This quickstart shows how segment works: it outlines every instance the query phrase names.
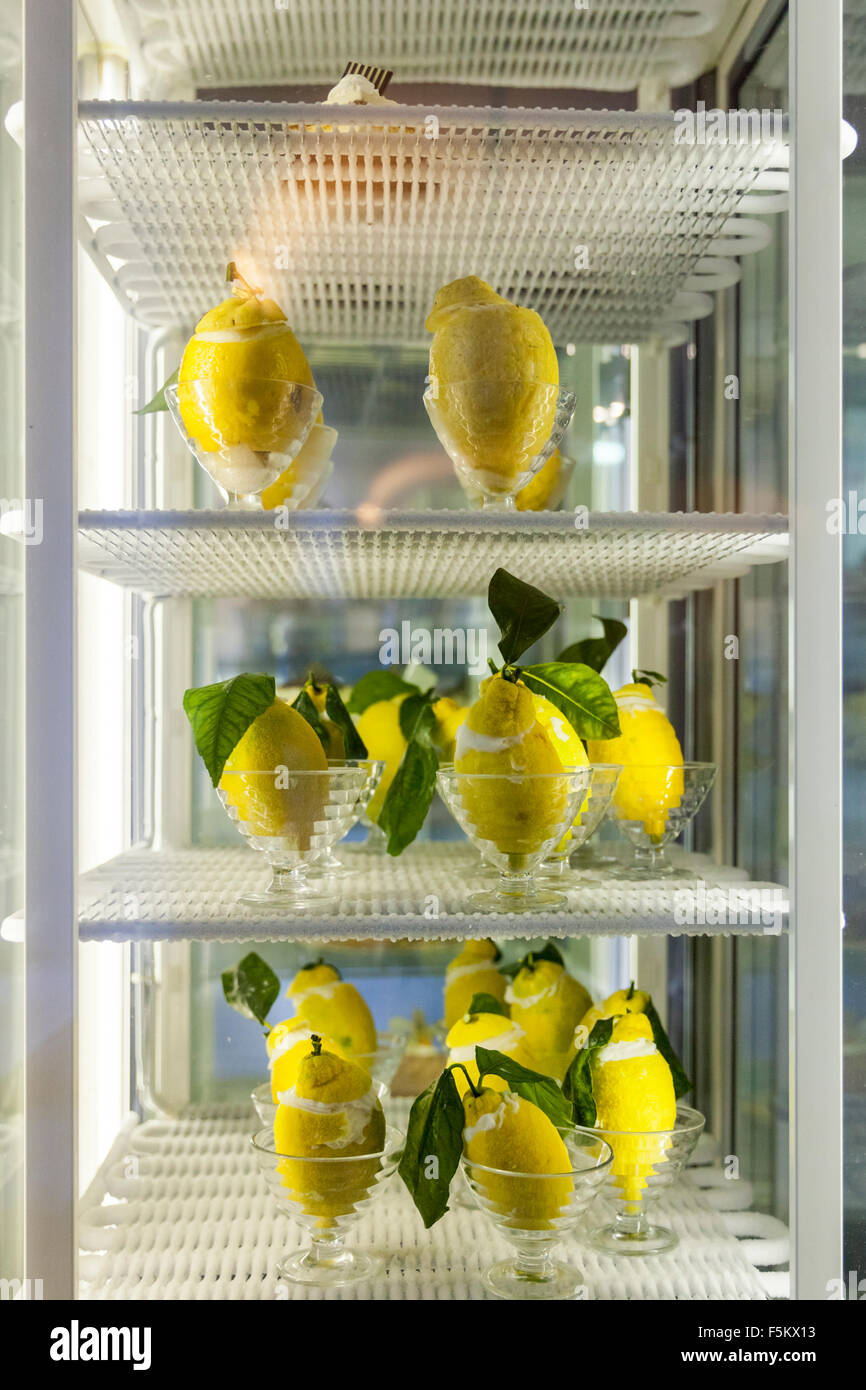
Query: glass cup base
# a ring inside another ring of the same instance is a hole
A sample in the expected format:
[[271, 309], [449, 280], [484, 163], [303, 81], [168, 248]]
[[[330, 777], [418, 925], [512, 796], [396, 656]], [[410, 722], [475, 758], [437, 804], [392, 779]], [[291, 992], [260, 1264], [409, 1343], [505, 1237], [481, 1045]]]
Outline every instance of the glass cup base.
[[293, 1255], [280, 1263], [277, 1271], [279, 1278], [288, 1282], [329, 1287], [341, 1287], [365, 1281], [375, 1276], [382, 1264], [381, 1260], [361, 1252], [340, 1251], [332, 1257], [315, 1257], [312, 1251], [306, 1250]]
[[546, 1266], [543, 1274], [531, 1274], [521, 1271], [513, 1261], [505, 1260], [489, 1268], [483, 1276], [483, 1284], [498, 1298], [512, 1300], [560, 1300], [573, 1298], [583, 1283], [577, 1271], [566, 1265], [552, 1261]]
[[563, 893], [543, 888], [536, 888], [533, 892], [522, 895], [512, 895], [496, 890], [489, 890], [472, 893], [467, 900], [467, 906], [474, 911], [506, 913], [536, 912], [542, 910], [561, 909], [569, 907], [567, 896]]
[[591, 1234], [588, 1242], [592, 1248], [603, 1253], [621, 1256], [643, 1256], [663, 1253], [675, 1249], [679, 1242], [677, 1235], [669, 1228], [648, 1224], [638, 1232], [623, 1231], [615, 1222], [606, 1226], [595, 1229]]
[[279, 912], [296, 914], [311, 910], [317, 910], [334, 902], [336, 897], [329, 893], [314, 891], [295, 893], [288, 891], [251, 890], [239, 896], [237, 900], [238, 904], [244, 906], [266, 907]]

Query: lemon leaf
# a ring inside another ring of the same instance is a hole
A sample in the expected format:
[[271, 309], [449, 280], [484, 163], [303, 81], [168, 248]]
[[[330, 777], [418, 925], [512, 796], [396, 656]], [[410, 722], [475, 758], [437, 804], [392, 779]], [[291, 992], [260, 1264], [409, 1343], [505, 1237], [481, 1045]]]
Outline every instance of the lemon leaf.
[[488, 607], [500, 630], [499, 649], [506, 665], [513, 663], [549, 629], [563, 610], [563, 606], [533, 586], [522, 581], [502, 568], [498, 568], [491, 579], [488, 590]]
[[594, 1126], [597, 1118], [597, 1109], [593, 1093], [591, 1063], [594, 1052], [607, 1045], [611, 1036], [615, 1020], [608, 1018], [596, 1022], [585, 1044], [578, 1052], [570, 1065], [563, 1081], [562, 1090], [564, 1096], [572, 1105], [574, 1122], [583, 1126]]
[[500, 1000], [488, 993], [480, 992], [473, 995], [467, 1014], [472, 1015], [481, 1013], [509, 1016], [506, 1009]]
[[649, 686], [667, 684], [667, 677], [661, 673], [649, 670], [643, 671], [637, 668], [632, 670], [632, 683], [638, 683], [645, 684]]
[[415, 733], [408, 743], [397, 771], [388, 789], [378, 816], [378, 826], [388, 835], [387, 852], [395, 858], [415, 839], [425, 819], [434, 795], [439, 761], [428, 734], [422, 728]]
[[235, 966], [222, 972], [221, 979], [225, 1000], [231, 1007], [244, 1016], [265, 1026], [268, 1013], [280, 992], [279, 978], [265, 961], [255, 952], [251, 952]]
[[565, 963], [561, 953], [552, 940], [548, 941], [542, 949], [529, 951], [517, 964], [515, 973], [519, 973], [525, 966], [543, 961], [555, 963], [565, 968]]
[[464, 1111], [452, 1073], [447, 1069], [414, 1100], [410, 1113], [403, 1152], [397, 1171], [408, 1190], [422, 1218], [425, 1228], [429, 1228], [447, 1212], [450, 1185], [459, 1163], [463, 1148]]
[[524, 1067], [503, 1053], [477, 1045], [476, 1050], [476, 1060], [481, 1080], [490, 1075], [496, 1075], [506, 1082], [509, 1089], [524, 1099], [534, 1104], [559, 1128], [571, 1126], [573, 1122], [572, 1109], [556, 1081], [552, 1078]]
[[303, 688], [293, 702], [291, 707], [297, 711], [314, 730], [326, 754], [329, 746], [328, 734], [321, 721], [318, 710], [307, 692]]
[[615, 649], [619, 646], [628, 633], [627, 625], [619, 620], [594, 615], [602, 625], [604, 632], [604, 637], [590, 637], [577, 642], [564, 649], [557, 657], [557, 661], [568, 663], [579, 663], [587, 665], [597, 672], [601, 672]]
[[409, 695], [401, 704], [399, 710], [399, 718], [400, 730], [407, 742], [413, 738], [421, 727], [430, 734], [435, 726], [435, 717], [432, 711], [431, 704], [433, 696], [431, 691], [423, 694]]
[[336, 725], [343, 737], [345, 757], [351, 759], [364, 759], [368, 757], [368, 751], [353, 722], [346, 706], [336, 688], [328, 683], [326, 687], [325, 712], [327, 717]]
[[180, 367], [178, 367], [163, 384], [149, 402], [143, 407], [133, 412], [136, 415], [146, 415], [152, 413], [164, 412], [168, 410], [168, 405], [165, 398], [165, 389], [178, 383]]
[[407, 682], [395, 672], [387, 670], [377, 670], [366, 673], [356, 684], [347, 703], [347, 710], [355, 714], [363, 713], [369, 706], [380, 701], [390, 699], [397, 695], [407, 693], [420, 694], [418, 687]]
[[680, 1099], [692, 1088], [692, 1084], [671, 1044], [657, 1011], [650, 998], [645, 1008], [644, 1012], [650, 1023], [655, 1044], [659, 1052], [664, 1058], [671, 1071], [676, 1100]]
[[601, 675], [587, 665], [555, 661], [522, 668], [521, 678], [532, 692], [544, 696], [564, 714], [580, 738], [602, 740], [620, 736], [621, 732], [616, 703], [607, 683]]
[[186, 690], [183, 697], [183, 708], [191, 724], [196, 747], [204, 762], [214, 787], [218, 785], [228, 758], [251, 724], [275, 702], [275, 681], [272, 675], [243, 673], [226, 681]]

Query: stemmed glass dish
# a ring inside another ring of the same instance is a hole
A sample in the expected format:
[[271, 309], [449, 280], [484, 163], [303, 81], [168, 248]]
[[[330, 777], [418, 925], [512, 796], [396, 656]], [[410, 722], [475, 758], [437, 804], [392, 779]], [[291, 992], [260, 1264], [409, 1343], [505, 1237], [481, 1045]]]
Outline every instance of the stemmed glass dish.
[[260, 494], [287, 470], [306, 442], [322, 406], [323, 397], [314, 387], [280, 380], [215, 376], [182, 381], [165, 388], [165, 399], [174, 423], [194, 457], [215, 483], [231, 510], [261, 510]]
[[348, 832], [360, 816], [361, 802], [369, 777], [369, 764], [367, 760], [330, 762], [326, 771], [294, 771], [284, 767], [269, 771], [224, 771], [217, 791], [228, 815], [253, 849], [263, 854], [272, 869], [271, 881], [263, 891], [244, 893], [239, 902], [295, 911], [322, 904], [322, 889], [307, 882], [308, 867]]
[[589, 1239], [593, 1247], [607, 1254], [628, 1255], [657, 1254], [674, 1248], [679, 1243], [676, 1234], [666, 1226], [650, 1224], [645, 1208], [664, 1190], [671, 1187], [690, 1158], [704, 1127], [704, 1115], [684, 1105], [677, 1105], [675, 1126], [672, 1130], [637, 1132], [613, 1131], [602, 1127], [593, 1131], [606, 1141], [613, 1151], [613, 1162], [608, 1173], [607, 1186], [617, 1205], [614, 1222], [593, 1230]]
[[588, 794], [578, 811], [574, 822], [562, 840], [543, 861], [542, 872], [547, 875], [558, 875], [563, 873], [573, 852], [586, 842], [599, 826], [608, 810], [622, 770], [622, 766], [610, 764], [590, 764], [589, 769], [590, 777]]
[[499, 887], [470, 895], [467, 906], [480, 911], [518, 912], [566, 907], [568, 902], [564, 894], [537, 886], [533, 877], [538, 866], [557, 845], [572, 822], [590, 784], [590, 768], [565, 768], [555, 773], [474, 774], [458, 772], [453, 765], [446, 765], [437, 772], [437, 789], [452, 815], [487, 862], [499, 871]]
[[471, 496], [481, 496], [483, 508], [516, 511], [514, 498], [559, 446], [570, 424], [575, 405], [575, 394], [556, 385], [523, 378], [500, 380], [475, 379], [448, 384], [431, 377], [422, 399], [436, 434], [453, 463], [462, 487]]
[[495, 1169], [462, 1158], [462, 1169], [475, 1202], [514, 1249], [515, 1255], [490, 1267], [484, 1275], [484, 1283], [497, 1296], [512, 1299], [565, 1299], [573, 1296], [582, 1283], [579, 1271], [552, 1258], [554, 1248], [564, 1236], [574, 1229], [582, 1213], [606, 1181], [614, 1158], [609, 1144], [595, 1131], [577, 1127], [559, 1130], [572, 1165], [568, 1173], [543, 1175]]
[[[385, 767], [384, 761], [364, 760], [369, 772], [368, 781], [359, 800], [359, 821], [366, 822], [366, 809], [372, 800]], [[314, 863], [309, 873], [313, 877], [338, 873], [351, 872], [350, 866], [334, 854], [333, 849], [328, 847]]]
[[[635, 849], [632, 864], [614, 868], [612, 877], [643, 880], [671, 874], [674, 870], [665, 853], [665, 847], [680, 835], [700, 809], [716, 778], [717, 766], [711, 763], [688, 762], [674, 765], [627, 765], [621, 774], [608, 814]], [[679, 877], [693, 877], [678, 870]]]
[[279, 1277], [292, 1282], [337, 1287], [368, 1279], [378, 1271], [382, 1261], [366, 1253], [345, 1249], [346, 1232], [381, 1194], [387, 1181], [393, 1176], [402, 1153], [403, 1134], [388, 1125], [383, 1149], [377, 1153], [339, 1157], [315, 1157], [283, 1155], [276, 1151], [272, 1125], [256, 1132], [249, 1141], [277, 1207], [312, 1235], [309, 1247], [284, 1259], [278, 1266]]

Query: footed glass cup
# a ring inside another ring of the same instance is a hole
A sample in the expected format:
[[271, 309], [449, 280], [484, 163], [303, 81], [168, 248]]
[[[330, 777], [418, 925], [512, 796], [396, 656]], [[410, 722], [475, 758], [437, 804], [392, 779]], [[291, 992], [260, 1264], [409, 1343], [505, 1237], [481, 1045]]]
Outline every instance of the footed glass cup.
[[617, 1205], [614, 1222], [592, 1230], [589, 1244], [607, 1254], [637, 1256], [661, 1253], [675, 1248], [678, 1243], [676, 1233], [666, 1226], [650, 1223], [646, 1209], [664, 1190], [672, 1187], [693, 1152], [704, 1127], [704, 1115], [686, 1106], [677, 1104], [675, 1127], [670, 1130], [639, 1132], [614, 1131], [600, 1127], [593, 1131], [603, 1138], [613, 1151], [613, 1162], [607, 1174], [607, 1189]]
[[[665, 847], [681, 834], [699, 811], [716, 778], [717, 766], [711, 763], [688, 762], [680, 765], [628, 765], [623, 769], [608, 814], [634, 849], [633, 863], [615, 867], [611, 877], [640, 880], [652, 879], [675, 872], [665, 853]], [[687, 872], [677, 871], [680, 877], [694, 877]]]
[[542, 873], [552, 876], [562, 874], [571, 861], [571, 855], [588, 840], [601, 823], [609, 809], [622, 769], [620, 765], [591, 764], [589, 768], [590, 778], [588, 792], [569, 831], [563, 839], [544, 860]]

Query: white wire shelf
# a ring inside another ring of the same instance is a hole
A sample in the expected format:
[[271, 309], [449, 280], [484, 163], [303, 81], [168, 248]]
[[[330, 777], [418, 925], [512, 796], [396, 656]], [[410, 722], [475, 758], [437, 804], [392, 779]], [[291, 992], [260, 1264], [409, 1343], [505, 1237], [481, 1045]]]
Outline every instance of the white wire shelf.
[[692, 80], [703, 71], [709, 56], [706, 40], [724, 14], [738, 7], [726, 0], [642, 0], [595, 0], [583, 10], [570, 3], [555, 7], [540, 0], [488, 0], [470, 5], [464, 0], [431, 0], [423, 4], [407, 4], [405, 0], [381, 0], [373, 7], [350, 0], [308, 0], [302, 5], [280, 5], [253, 0], [117, 0], [117, 5], [144, 69], [138, 86], [173, 94], [190, 88], [315, 83], [333, 85], [350, 55], [393, 69], [398, 81], [480, 83], [499, 86], [558, 87], [625, 91], [652, 77], [674, 87]]
[[681, 341], [683, 322], [712, 312], [712, 290], [736, 283], [741, 273], [736, 257], [767, 245], [771, 226], [751, 215], [784, 206], [788, 153], [784, 140], [730, 130], [722, 140], [687, 140], [675, 114], [500, 108], [402, 107], [383, 128], [381, 108], [303, 104], [210, 102], [142, 103], [81, 103], [80, 197], [83, 242], [128, 311], [145, 325], [191, 327], [218, 296], [230, 258], [282, 305], [300, 338], [382, 342], [428, 342], [423, 323], [441, 284], [472, 272], [543, 315], [556, 342], [629, 343], [652, 338]]
[[667, 879], [637, 883], [609, 879], [600, 887], [571, 886], [566, 878], [556, 881], [570, 899], [568, 911], [527, 914], [478, 914], [466, 909], [467, 885], [480, 866], [478, 855], [466, 842], [437, 842], [413, 845], [398, 858], [367, 853], [362, 847], [342, 845], [338, 853], [353, 871], [333, 879], [333, 898], [297, 916], [277, 914], [238, 903], [242, 893], [263, 888], [269, 873], [263, 858], [244, 847], [132, 850], [83, 875], [80, 883], [79, 936], [81, 940], [140, 941], [183, 940], [235, 941], [274, 940], [454, 940], [495, 934], [516, 939], [645, 933], [677, 935], [777, 935], [787, 928], [787, 891], [778, 885], [751, 882], [742, 870], [715, 867], [708, 858], [673, 850], [673, 863], [698, 878], [685, 878], [676, 872]]
[[[79, 1225], [81, 1297], [90, 1300], [157, 1299], [334, 1299], [479, 1300], [487, 1297], [482, 1281], [484, 1270], [509, 1250], [482, 1213], [456, 1205], [427, 1233], [399, 1178], [389, 1179], [389, 1189], [351, 1231], [347, 1243], [385, 1258], [383, 1271], [367, 1284], [343, 1291], [310, 1289], [277, 1281], [276, 1264], [306, 1242], [297, 1225], [279, 1215], [249, 1148], [249, 1136], [257, 1126], [251, 1111], [225, 1107], [189, 1113], [185, 1118], [151, 1120], [122, 1131], [83, 1200]], [[611, 1218], [610, 1204], [601, 1196], [585, 1214], [576, 1232], [558, 1248], [557, 1257], [576, 1264], [592, 1300], [681, 1299], [762, 1299], [788, 1295], [788, 1232], [780, 1220], [751, 1211], [752, 1189], [746, 1180], [727, 1178], [719, 1166], [713, 1140], [703, 1138], [691, 1165], [674, 1188], [660, 1195], [655, 1211], [679, 1235], [680, 1245], [662, 1260], [616, 1259], [595, 1253], [582, 1241], [588, 1229]], [[390, 1100], [390, 1119], [404, 1129], [410, 1102]]]
[[788, 554], [786, 517], [707, 514], [573, 513], [502, 514], [467, 511], [396, 512], [362, 507], [354, 512], [293, 511], [281, 520], [277, 513], [142, 511], [81, 513], [79, 527], [79, 560], [85, 570], [126, 587], [159, 596], [289, 598], [465, 597], [485, 594], [492, 572], [501, 564], [559, 597], [628, 598], [655, 595], [673, 598], [746, 573], [755, 564], [780, 561]]

